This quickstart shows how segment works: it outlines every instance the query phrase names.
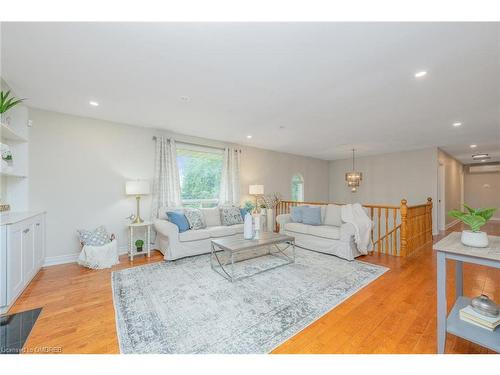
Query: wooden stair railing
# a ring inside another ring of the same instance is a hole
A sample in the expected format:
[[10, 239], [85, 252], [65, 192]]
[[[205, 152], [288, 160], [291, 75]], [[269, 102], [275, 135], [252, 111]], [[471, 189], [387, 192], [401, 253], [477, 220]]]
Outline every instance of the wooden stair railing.
[[[408, 206], [406, 198], [401, 200], [400, 206], [386, 205], [364, 204], [363, 207], [367, 209], [369, 215], [374, 224], [371, 231], [372, 252], [382, 253], [395, 256], [408, 256], [422, 247], [432, 241], [432, 199], [427, 197], [427, 202], [419, 205]], [[281, 201], [275, 208], [275, 217], [281, 214], [289, 214], [292, 207], [299, 205], [325, 205], [330, 204], [325, 202], [309, 202]], [[275, 230], [279, 232], [279, 224], [276, 223]], [[332, 203], [335, 204], [342, 205], [342, 203]]]

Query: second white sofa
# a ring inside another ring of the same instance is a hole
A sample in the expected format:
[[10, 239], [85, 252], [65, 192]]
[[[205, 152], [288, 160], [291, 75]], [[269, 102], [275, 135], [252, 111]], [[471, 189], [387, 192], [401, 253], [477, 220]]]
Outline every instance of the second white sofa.
[[343, 222], [341, 218], [341, 206], [332, 204], [321, 206], [321, 225], [311, 225], [298, 222], [293, 222], [291, 214], [286, 214], [278, 215], [276, 219], [280, 227], [280, 232], [295, 237], [295, 244], [300, 247], [311, 250], [334, 255], [350, 261], [361, 255], [354, 241], [354, 227], [352, 224]]

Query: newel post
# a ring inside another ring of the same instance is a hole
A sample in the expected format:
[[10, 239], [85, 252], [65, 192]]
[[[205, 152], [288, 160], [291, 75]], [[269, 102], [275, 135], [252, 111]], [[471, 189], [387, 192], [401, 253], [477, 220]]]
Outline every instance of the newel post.
[[426, 242], [431, 242], [432, 240], [432, 214], [433, 204], [432, 199], [433, 198], [429, 197], [427, 199], [427, 203], [426, 212], [428, 227], [425, 229], [427, 229], [426, 238]]
[[407, 222], [407, 218], [408, 210], [407, 201], [406, 199], [402, 199], [400, 209], [401, 219], [400, 242], [401, 246], [400, 247], [400, 256], [406, 256], [407, 254], [407, 234], [408, 236], [407, 229], [408, 231]]

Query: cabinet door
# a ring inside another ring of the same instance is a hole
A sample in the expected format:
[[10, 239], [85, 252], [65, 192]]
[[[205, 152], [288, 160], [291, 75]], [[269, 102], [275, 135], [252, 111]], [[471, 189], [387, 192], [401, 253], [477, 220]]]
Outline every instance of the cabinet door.
[[43, 216], [41, 215], [36, 218], [34, 226], [34, 242], [35, 250], [34, 248], [35, 256], [35, 272], [37, 272], [42, 266], [44, 262], [45, 254], [45, 230]]
[[23, 236], [22, 241], [23, 251], [23, 277], [25, 286], [31, 279], [35, 273], [35, 257], [34, 234], [34, 223], [32, 222], [26, 225], [22, 232]]
[[23, 227], [16, 227], [14, 228], [9, 228], [7, 238], [7, 299], [8, 305], [21, 292], [24, 286], [23, 275]]

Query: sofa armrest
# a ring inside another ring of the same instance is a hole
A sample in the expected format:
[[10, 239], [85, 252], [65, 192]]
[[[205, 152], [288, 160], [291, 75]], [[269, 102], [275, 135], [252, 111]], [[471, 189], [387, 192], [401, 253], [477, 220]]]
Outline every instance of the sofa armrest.
[[172, 223], [167, 220], [161, 219], [157, 219], [154, 223], [155, 230], [161, 235], [165, 237], [168, 237], [170, 241], [173, 241], [178, 242], [179, 240], [179, 230], [178, 226]]
[[350, 242], [353, 237], [354, 237], [355, 233], [355, 229], [352, 223], [342, 223], [342, 224], [340, 228], [340, 240], [346, 242]]
[[288, 223], [292, 222], [290, 214], [281, 214], [276, 217], [276, 221], [280, 227], [280, 231], [283, 230], [284, 225], [287, 223]]

